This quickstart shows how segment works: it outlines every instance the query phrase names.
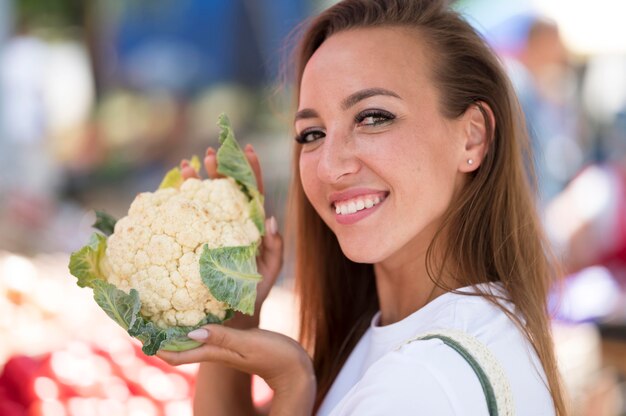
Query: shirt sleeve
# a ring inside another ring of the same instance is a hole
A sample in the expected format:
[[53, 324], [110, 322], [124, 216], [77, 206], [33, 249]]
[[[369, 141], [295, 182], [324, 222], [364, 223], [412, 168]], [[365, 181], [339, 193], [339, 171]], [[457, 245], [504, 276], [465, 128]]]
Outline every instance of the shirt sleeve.
[[334, 416], [345, 416], [352, 415], [365, 416], [400, 415], [433, 415], [444, 416], [463, 415], [488, 416], [488, 411], [485, 397], [478, 378], [468, 363], [456, 352], [439, 340], [434, 339], [410, 343], [399, 350], [388, 353], [370, 367], [359, 381], [330, 414]]

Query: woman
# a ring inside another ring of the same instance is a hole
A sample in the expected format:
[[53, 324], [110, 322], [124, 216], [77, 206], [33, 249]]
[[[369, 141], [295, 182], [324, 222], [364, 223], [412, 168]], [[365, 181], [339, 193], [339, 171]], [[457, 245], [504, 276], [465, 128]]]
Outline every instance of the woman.
[[[497, 398], [499, 414], [505, 414], [507, 405], [518, 415], [566, 414], [550, 334], [545, 295], [555, 273], [546, 256], [546, 249], [527, 179], [523, 154], [527, 140], [511, 88], [496, 58], [470, 26], [438, 0], [344, 0], [312, 20], [301, 40], [298, 54], [295, 164], [297, 174], [291, 188], [296, 234], [296, 280], [301, 303], [301, 342], [312, 355], [312, 361], [301, 346], [285, 337], [255, 328], [255, 320], [238, 317], [227, 327], [211, 326], [188, 335], [206, 342], [201, 348], [182, 353], [159, 353], [169, 363], [201, 362], [195, 402], [196, 414], [253, 414], [248, 373], [261, 375], [275, 391], [271, 414], [375, 415], [380, 414], [490, 414]], [[280, 267], [281, 241], [272, 222], [258, 264], [265, 279], [259, 291], [259, 308]], [[210, 176], [215, 174], [215, 154], [209, 149], [205, 163]], [[486, 371], [496, 398], [490, 395], [479, 370], [487, 364]], [[258, 173], [258, 161], [251, 148], [247, 148], [249, 158]], [[481, 355], [476, 366], [462, 352]], [[462, 344], [478, 346], [474, 349], [455, 348]]]

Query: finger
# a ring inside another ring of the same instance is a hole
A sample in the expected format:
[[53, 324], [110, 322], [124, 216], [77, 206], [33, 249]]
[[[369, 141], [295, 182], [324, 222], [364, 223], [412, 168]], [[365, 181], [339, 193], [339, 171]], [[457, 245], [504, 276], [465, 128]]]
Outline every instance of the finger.
[[223, 348], [208, 344], [204, 344], [196, 348], [190, 350], [179, 352], [159, 350], [156, 355], [164, 361], [173, 366], [203, 362], [211, 362], [224, 364], [234, 368], [234, 362], [240, 362], [241, 358], [237, 353]]
[[276, 219], [273, 216], [266, 220], [266, 233], [263, 237], [261, 248], [261, 261], [266, 269], [267, 268], [270, 273], [274, 271], [277, 273], [282, 266], [283, 256], [283, 241], [282, 237], [278, 231], [278, 227]]
[[245, 147], [246, 156], [251, 166], [256, 178], [259, 192], [262, 194], [264, 193], [264, 188], [262, 176], [260, 163], [257, 155], [252, 145], [248, 143]]
[[206, 361], [219, 363], [236, 368], [242, 368], [246, 359], [245, 351], [252, 347], [249, 343], [251, 335], [248, 332], [229, 328], [221, 325], [208, 325], [191, 332], [187, 335], [191, 338], [203, 343], [201, 346], [190, 350], [180, 352], [162, 351], [157, 351], [157, 356], [172, 365], [178, 365]]
[[198, 172], [195, 171], [190, 165], [188, 161], [187, 160], [183, 160], [180, 167], [182, 176], [185, 180], [190, 178], [194, 178], [198, 179], [200, 178]]
[[212, 147], [208, 147], [205, 154], [204, 163], [205, 168], [210, 179], [214, 179], [223, 176], [218, 174], [217, 167], [217, 163], [216, 152]]

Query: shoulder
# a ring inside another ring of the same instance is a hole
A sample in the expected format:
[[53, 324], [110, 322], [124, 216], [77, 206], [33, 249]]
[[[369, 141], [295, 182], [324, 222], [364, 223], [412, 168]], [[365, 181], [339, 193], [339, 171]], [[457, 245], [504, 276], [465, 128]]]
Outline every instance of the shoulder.
[[388, 353], [371, 366], [355, 386], [336, 414], [341, 415], [419, 414], [456, 415], [461, 414], [488, 415], [486, 403], [480, 384], [473, 371], [461, 356], [438, 340], [434, 339], [411, 343]]
[[[451, 415], [458, 414], [488, 415], [487, 404], [479, 379], [469, 363], [459, 353], [439, 338], [411, 342], [399, 342], [390, 348], [369, 366], [341, 403], [334, 415], [414, 414], [413, 409], [420, 409], [423, 414]], [[522, 332], [502, 310], [483, 297], [460, 295], [446, 297], [402, 324], [400, 341], [407, 341], [424, 333], [442, 330], [453, 330], [460, 331], [474, 338], [487, 348], [502, 368], [504, 374], [510, 386], [517, 415], [553, 414], [552, 400], [545, 384], [545, 375], [534, 350]], [[512, 313], [514, 308], [504, 304]], [[408, 323], [412, 330], [406, 328]]]
[[[518, 325], [504, 312], [503, 308], [512, 314], [517, 314], [513, 304], [502, 302], [502, 309], [482, 296], [458, 296], [447, 305], [448, 314], [442, 314], [442, 318], [434, 320], [431, 328], [426, 332], [450, 329], [461, 331], [476, 339], [487, 348], [501, 367], [510, 385], [517, 415], [537, 414], [550, 415], [554, 414], [553, 403], [547, 386], [545, 373], [538, 357], [532, 345]], [[436, 355], [447, 349], [452, 350], [441, 341], [432, 340], [440, 344], [441, 350], [422, 351], [425, 347], [422, 341], [405, 346], [406, 353], [412, 352], [419, 360], [427, 359], [433, 362], [438, 362]], [[491, 284], [490, 288], [494, 289], [491, 294], [498, 294], [502, 289], [498, 284]], [[478, 382], [476, 375], [470, 375]], [[522, 324], [524, 318], [518, 316]]]

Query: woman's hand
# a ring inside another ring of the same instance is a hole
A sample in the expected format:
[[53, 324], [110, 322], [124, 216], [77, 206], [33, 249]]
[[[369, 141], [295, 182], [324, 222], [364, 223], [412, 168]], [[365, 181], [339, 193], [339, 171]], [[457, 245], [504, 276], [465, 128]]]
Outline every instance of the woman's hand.
[[200, 362], [209, 362], [226, 366], [250, 374], [256, 374], [264, 379], [274, 392], [270, 415], [310, 415], [314, 401], [316, 384], [311, 360], [305, 350], [293, 339], [280, 334], [256, 328], [245, 330], [240, 330], [219, 325], [208, 325], [189, 333], [190, 338], [205, 343], [199, 347], [191, 350], [180, 352], [159, 351], [156, 355], [172, 365]]
[[[160, 358], [173, 365], [196, 362], [200, 362], [194, 399], [194, 414], [228, 415], [235, 414], [254, 414], [255, 410], [251, 397], [251, 381], [249, 374], [256, 374], [263, 378], [274, 391], [271, 414], [310, 415], [315, 393], [315, 381], [311, 362], [307, 354], [299, 344], [286, 336], [258, 329], [260, 309], [279, 273], [282, 266], [283, 243], [277, 229], [276, 221], [273, 217], [266, 220], [266, 230], [257, 259], [257, 270], [264, 277], [258, 285], [254, 316], [249, 316], [238, 313], [223, 325], [208, 325], [190, 333], [189, 337], [205, 343], [197, 348], [179, 353], [163, 351], [157, 353]], [[244, 151], [256, 177], [259, 190], [262, 194], [264, 190], [259, 160], [251, 145], [247, 145]], [[219, 178], [215, 149], [208, 148], [204, 160], [204, 166], [210, 179]], [[183, 179], [199, 178], [199, 174], [190, 165], [188, 161], [184, 160], [180, 163]]]
[[[248, 316], [238, 313], [225, 324], [231, 327], [243, 329], [257, 327], [260, 309], [276, 279], [282, 267], [283, 259], [283, 243], [282, 238], [278, 232], [276, 219], [272, 217], [266, 220], [266, 233], [262, 240], [259, 256], [257, 258], [257, 270], [263, 277], [262, 281], [257, 285], [257, 293], [254, 316]], [[244, 151], [255, 175], [260, 193], [264, 194], [264, 188], [259, 160], [252, 146], [249, 144], [245, 146]], [[221, 177], [217, 171], [217, 162], [215, 149], [209, 147], [206, 152], [203, 164], [210, 179]], [[190, 166], [188, 161], [184, 160], [180, 163], [183, 179], [194, 178], [199, 178], [198, 173]]]

